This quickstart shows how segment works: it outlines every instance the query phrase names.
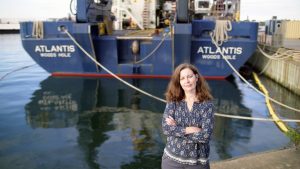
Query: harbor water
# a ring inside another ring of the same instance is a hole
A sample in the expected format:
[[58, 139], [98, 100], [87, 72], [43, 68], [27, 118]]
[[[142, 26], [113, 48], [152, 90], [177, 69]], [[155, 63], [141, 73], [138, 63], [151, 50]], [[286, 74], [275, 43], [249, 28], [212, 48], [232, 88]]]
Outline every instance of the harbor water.
[[[0, 39], [0, 138], [0, 169], [19, 169], [23, 168], [38, 169], [42, 168], [47, 169], [122, 169], [159, 169], [163, 150], [165, 143], [165, 138], [161, 130], [161, 119], [165, 104], [135, 91], [116, 80], [112, 78], [52, 77], [35, 63], [23, 49], [19, 34], [1, 34]], [[216, 117], [215, 129], [212, 137], [210, 161], [217, 161], [247, 155], [253, 153], [285, 148], [294, 144], [273, 122], [253, 121]], [[251, 89], [237, 77], [233, 76], [227, 80], [209, 80], [217, 112], [225, 114], [255, 117], [269, 118], [269, 114], [263, 97]], [[273, 98], [300, 109], [300, 97], [294, 94], [272, 81], [264, 77], [260, 77]], [[125, 79], [130, 83], [162, 99], [169, 79]], [[283, 118], [300, 119], [300, 114], [283, 108], [273, 104], [278, 115]], [[299, 131], [299, 123], [286, 123], [291, 127]], [[249, 80], [253, 85], [254, 81]]]

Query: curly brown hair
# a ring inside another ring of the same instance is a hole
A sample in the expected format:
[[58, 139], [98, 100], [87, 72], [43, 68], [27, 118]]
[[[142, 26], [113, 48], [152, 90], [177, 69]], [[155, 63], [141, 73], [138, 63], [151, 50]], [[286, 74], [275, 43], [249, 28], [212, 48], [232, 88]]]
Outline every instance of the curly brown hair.
[[193, 72], [197, 77], [198, 75], [198, 80], [196, 86], [196, 95], [199, 102], [201, 102], [211, 100], [213, 99], [212, 95], [210, 93], [210, 89], [206, 81], [195, 66], [192, 65], [187, 63], [183, 63], [178, 66], [177, 67], [173, 73], [171, 77], [171, 79], [168, 85], [168, 87], [165, 94], [167, 102], [168, 101], [169, 102], [173, 101], [174, 102], [178, 102], [184, 99], [185, 98], [185, 94], [180, 84], [180, 73], [183, 69], [187, 68], [193, 71]]

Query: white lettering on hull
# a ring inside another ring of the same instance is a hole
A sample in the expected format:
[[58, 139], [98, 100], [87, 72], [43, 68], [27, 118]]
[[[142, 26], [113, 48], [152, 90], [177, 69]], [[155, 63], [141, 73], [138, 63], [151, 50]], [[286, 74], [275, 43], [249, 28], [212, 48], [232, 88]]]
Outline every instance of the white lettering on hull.
[[236, 60], [237, 56], [237, 55], [241, 55], [243, 52], [243, 48], [241, 47], [221, 47], [214, 50], [213, 51], [212, 47], [206, 46], [200, 46], [197, 51], [197, 54], [201, 54], [202, 55], [202, 59], [209, 59], [213, 60], [222, 59], [221, 52], [223, 53], [225, 58], [229, 60]]
[[36, 45], [35, 48], [35, 52], [40, 54], [41, 57], [53, 58], [58, 57], [63, 58], [67, 58], [71, 57], [72, 53], [76, 52], [75, 51], [75, 46], [73, 45], [53, 45], [49, 46], [45, 45]]

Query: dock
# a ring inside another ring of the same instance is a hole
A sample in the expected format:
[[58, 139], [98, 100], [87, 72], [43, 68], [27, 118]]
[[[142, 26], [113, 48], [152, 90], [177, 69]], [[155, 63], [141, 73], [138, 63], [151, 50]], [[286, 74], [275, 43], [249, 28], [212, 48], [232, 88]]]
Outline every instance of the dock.
[[267, 76], [296, 94], [300, 95], [300, 30], [300, 21], [292, 20], [279, 20], [278, 21], [276, 17], [271, 20], [265, 22], [265, 27], [258, 32], [258, 41], [259, 45], [255, 53], [248, 61], [250, 64], [262, 74]]
[[1, 34], [10, 33], [18, 33], [20, 30], [20, 24], [18, 23], [0, 23], [0, 34], [3, 33]]
[[213, 169], [299, 169], [300, 163], [300, 149], [295, 147], [296, 148], [291, 148], [279, 150], [275, 150], [261, 153], [257, 153], [248, 155], [241, 157], [231, 159], [222, 161], [212, 162], [211, 167]]
[[[285, 87], [294, 93], [300, 95], [300, 61], [296, 60], [292, 58], [288, 58], [283, 60], [275, 59], [271, 59], [263, 55], [261, 52], [257, 51], [248, 61], [252, 66], [260, 72], [261, 72], [268, 77], [273, 80]], [[274, 47], [268, 47], [264, 49], [270, 51]]]

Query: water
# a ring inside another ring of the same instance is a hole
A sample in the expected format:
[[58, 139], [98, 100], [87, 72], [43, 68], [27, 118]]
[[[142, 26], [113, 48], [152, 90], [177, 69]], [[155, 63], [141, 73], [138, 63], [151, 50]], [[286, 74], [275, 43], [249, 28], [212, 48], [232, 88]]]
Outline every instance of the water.
[[[56, 168], [89, 169], [128, 169], [159, 169], [161, 157], [165, 142], [165, 138], [161, 131], [161, 119], [165, 104], [135, 92], [112, 78], [74, 78], [52, 77], [38, 66], [34, 65], [28, 68], [10, 74], [0, 81], [0, 165], [2, 169], [13, 169], [26, 168], [37, 169], [41, 168], [50, 169]], [[279, 130], [275, 124], [270, 122], [249, 121], [216, 117], [216, 123], [213, 138], [211, 144], [211, 162], [249, 154], [287, 147], [292, 144], [289, 138]], [[259, 95], [249, 88], [236, 77], [230, 80], [218, 81], [208, 81], [215, 98], [215, 104], [219, 113], [256, 117], [269, 117], [263, 97]], [[35, 64], [22, 48], [19, 35], [0, 35], [0, 77], [11, 71], [21, 67]], [[261, 77], [263, 82], [275, 98], [299, 109], [299, 97], [291, 93], [267, 78]], [[158, 79], [127, 79], [127, 81], [159, 97], [163, 97], [168, 80]], [[281, 117], [300, 119], [300, 114], [278, 107], [274, 106]], [[299, 123], [289, 123], [290, 127], [299, 130]]]

